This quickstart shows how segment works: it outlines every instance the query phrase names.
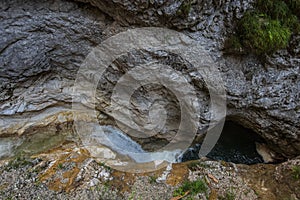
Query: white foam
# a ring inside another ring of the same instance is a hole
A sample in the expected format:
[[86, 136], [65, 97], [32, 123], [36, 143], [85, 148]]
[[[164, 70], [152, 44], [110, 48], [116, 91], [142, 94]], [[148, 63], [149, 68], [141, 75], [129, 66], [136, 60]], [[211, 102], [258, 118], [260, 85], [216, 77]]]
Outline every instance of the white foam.
[[142, 149], [141, 145], [134, 141], [128, 136], [117, 128], [110, 126], [102, 126], [98, 129], [96, 128], [91, 135], [92, 141], [96, 141], [103, 145], [108, 147], [120, 154], [128, 156], [134, 160], [139, 163], [143, 163], [155, 161], [161, 161], [159, 162], [165, 161], [174, 163], [182, 152], [183, 151], [178, 149], [171, 151], [146, 152]]

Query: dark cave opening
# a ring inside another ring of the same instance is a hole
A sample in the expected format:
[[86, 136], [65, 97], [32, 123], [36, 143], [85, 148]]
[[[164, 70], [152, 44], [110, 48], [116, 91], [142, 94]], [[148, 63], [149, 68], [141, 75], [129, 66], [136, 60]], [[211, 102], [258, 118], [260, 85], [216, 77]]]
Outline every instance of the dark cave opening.
[[[234, 122], [230, 121], [226, 121], [220, 137], [217, 143], [212, 150], [207, 156], [209, 158], [215, 160], [223, 160], [227, 162], [247, 164], [251, 164], [262, 163], [264, 162], [262, 158], [258, 153], [256, 149], [256, 142], [261, 143], [265, 141], [257, 134], [253, 131], [242, 126]], [[182, 162], [199, 159], [198, 153], [201, 147], [201, 143], [197, 143], [190, 147], [182, 156], [181, 160]]]

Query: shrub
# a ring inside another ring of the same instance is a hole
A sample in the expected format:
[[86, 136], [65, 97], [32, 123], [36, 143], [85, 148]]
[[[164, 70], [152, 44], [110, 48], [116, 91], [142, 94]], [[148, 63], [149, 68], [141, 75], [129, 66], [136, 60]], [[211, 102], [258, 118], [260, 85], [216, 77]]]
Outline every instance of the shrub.
[[240, 39], [237, 35], [233, 35], [231, 36], [225, 41], [224, 48], [227, 49], [228, 54], [229, 53], [236, 53], [241, 52], [242, 54], [243, 50], [243, 47], [241, 43]]

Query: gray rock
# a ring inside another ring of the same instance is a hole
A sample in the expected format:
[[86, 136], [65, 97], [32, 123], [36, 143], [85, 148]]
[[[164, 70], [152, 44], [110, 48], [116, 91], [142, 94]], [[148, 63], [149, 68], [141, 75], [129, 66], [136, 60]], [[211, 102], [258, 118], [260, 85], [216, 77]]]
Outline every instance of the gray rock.
[[[295, 36], [291, 43], [289, 51], [282, 50], [267, 58], [267, 63], [263, 65], [252, 55], [235, 56], [224, 55], [221, 50], [226, 35], [231, 34], [235, 23], [251, 5], [252, 1], [248, 0], [196, 1], [191, 1], [190, 5], [184, 5], [183, 1], [167, 0], [140, 1], [98, 0], [80, 0], [89, 4], [62, 0], [46, 1], [27, 0], [23, 1], [14, 0], [0, 2], [0, 31], [1, 35], [0, 48], [0, 135], [29, 133], [33, 128], [53, 124], [60, 124], [73, 119], [70, 115], [72, 98], [71, 92], [78, 68], [90, 50], [106, 38], [125, 29], [137, 26], [163, 26], [183, 31], [201, 43], [210, 53], [214, 60], [220, 64], [227, 92], [228, 118], [259, 133], [274, 151], [286, 157], [293, 157], [300, 154], [300, 119], [299, 36]], [[178, 56], [165, 52], [135, 51], [116, 60], [105, 73], [98, 86], [100, 96], [96, 109], [101, 113], [109, 103], [111, 91], [118, 79], [127, 71], [131, 69], [137, 64], [145, 63], [151, 61], [169, 65], [183, 73], [197, 90], [197, 95], [203, 99], [203, 109], [199, 115], [204, 125], [209, 119], [208, 103], [209, 99], [205, 85], [200, 75], [195, 76], [188, 62]], [[169, 121], [159, 137], [163, 138], [164, 133], [176, 130], [180, 114], [178, 110], [178, 103], [168, 91], [160, 87], [152, 86], [146, 88], [159, 94], [160, 98], [164, 99], [168, 108]], [[135, 114], [144, 117], [147, 113], [142, 110], [156, 99], [144, 91], [138, 91], [134, 94], [133, 103], [140, 108]], [[103, 117], [106, 123], [111, 124], [108, 118]], [[127, 26], [123, 28], [119, 24]]]

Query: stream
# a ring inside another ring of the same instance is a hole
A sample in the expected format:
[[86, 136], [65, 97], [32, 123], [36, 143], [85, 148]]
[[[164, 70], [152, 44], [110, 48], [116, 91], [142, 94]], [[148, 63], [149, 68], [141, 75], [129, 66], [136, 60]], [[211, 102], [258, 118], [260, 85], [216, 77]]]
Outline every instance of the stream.
[[[249, 164], [262, 163], [263, 161], [259, 154], [256, 152], [255, 142], [261, 142], [260, 137], [254, 132], [230, 121], [227, 121], [222, 132], [221, 136], [212, 151], [206, 156], [209, 158], [215, 160], [223, 160], [227, 162]], [[102, 126], [103, 133], [94, 133], [90, 136], [97, 140], [115, 152], [119, 154], [127, 155], [139, 163], [160, 160], [166, 160], [170, 162], [182, 162], [199, 159], [198, 154], [202, 143], [194, 144], [183, 153], [179, 151], [169, 152], [156, 152], [148, 154], [147, 151], [143, 150], [141, 146], [117, 128], [110, 126]], [[3, 138], [0, 139], [0, 158], [4, 158], [11, 157], [21, 152], [24, 152], [28, 154], [34, 154], [39, 153], [60, 145], [67, 140], [70, 140], [71, 136], [64, 134], [46, 134], [42, 132], [30, 136]], [[106, 138], [107, 142], [102, 138]]]

